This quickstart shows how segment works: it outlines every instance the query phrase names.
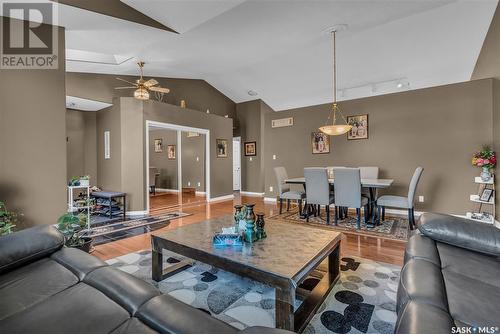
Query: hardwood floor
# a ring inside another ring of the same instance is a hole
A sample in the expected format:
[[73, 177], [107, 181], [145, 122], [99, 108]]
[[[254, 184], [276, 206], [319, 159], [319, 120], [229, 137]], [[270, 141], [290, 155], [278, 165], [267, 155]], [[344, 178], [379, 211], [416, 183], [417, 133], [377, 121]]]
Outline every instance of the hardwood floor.
[[182, 205], [186, 205], [201, 204], [205, 203], [206, 197], [201, 195], [197, 195], [190, 193], [163, 193], [157, 192], [156, 195], [150, 195], [150, 210], [151, 214], [160, 214], [166, 210], [174, 207], [178, 207]]
[[[175, 210], [179, 210], [192, 215], [172, 221], [167, 227], [148, 233], [96, 246], [92, 254], [104, 260], [130, 253], [151, 248], [150, 234], [160, 234], [167, 230], [190, 224], [195, 224], [207, 219], [214, 218], [233, 213], [233, 205], [237, 204], [256, 203], [255, 212], [262, 212], [269, 216], [276, 214], [278, 209], [275, 203], [268, 203], [263, 201], [263, 198], [240, 196], [237, 194], [233, 200], [212, 203], [208, 204], [203, 202], [187, 202], [173, 208]], [[362, 236], [345, 233], [341, 245], [341, 250], [342, 256], [356, 256], [398, 265], [402, 265], [405, 246], [406, 242], [391, 240], [368, 236]], [[172, 210], [172, 208], [163, 210], [159, 209], [155, 210], [154, 214], [161, 214]]]

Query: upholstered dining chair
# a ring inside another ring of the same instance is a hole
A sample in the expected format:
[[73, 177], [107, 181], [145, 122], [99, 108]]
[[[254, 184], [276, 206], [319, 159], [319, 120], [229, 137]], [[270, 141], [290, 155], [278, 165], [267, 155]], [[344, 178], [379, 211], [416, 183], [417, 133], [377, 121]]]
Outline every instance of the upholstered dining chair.
[[[379, 177], [379, 167], [369, 166], [367, 167], [360, 167], [359, 166], [361, 179], [378, 179]], [[370, 189], [366, 188], [362, 188], [362, 195], [367, 197], [370, 201], [370, 207], [369, 205], [370, 213], [369, 211], [370, 215], [375, 203], [371, 201], [372, 199], [370, 192]], [[374, 191], [374, 197], [377, 198], [376, 188]]]
[[290, 201], [293, 200], [298, 202], [299, 210], [299, 215], [303, 214], [302, 213], [302, 202], [306, 197], [305, 191], [292, 191], [289, 184], [285, 183], [288, 178], [287, 170], [283, 167], [275, 167], [274, 170], [276, 176], [278, 188], [279, 196], [279, 213], [282, 213], [283, 200], [287, 200], [287, 212], [290, 207]]
[[414, 200], [416, 192], [417, 187], [424, 169], [421, 167], [417, 167], [413, 175], [409, 185], [407, 197], [402, 196], [384, 195], [377, 199], [378, 213], [381, 220], [385, 220], [385, 208], [388, 207], [404, 209], [408, 209], [408, 214], [409, 228], [413, 230], [415, 225], [414, 210]]
[[356, 209], [357, 217], [357, 228], [360, 229], [361, 225], [361, 208], [364, 207], [365, 224], [368, 219], [368, 198], [361, 195], [361, 183], [360, 168], [340, 168], [334, 170], [335, 180], [334, 196], [335, 212], [335, 225], [337, 225], [338, 215], [339, 208], [343, 207]]
[[[328, 178], [328, 172], [326, 168], [321, 168], [311, 167], [309, 168], [304, 168], [304, 173], [306, 188], [307, 205], [317, 205], [319, 206], [324, 205], [326, 209], [326, 221], [329, 226], [330, 223], [330, 213], [329, 206], [334, 202], [334, 198], [332, 193], [330, 190], [330, 186]], [[307, 216], [306, 220], [309, 221], [309, 216]], [[320, 211], [318, 209], [318, 214]]]

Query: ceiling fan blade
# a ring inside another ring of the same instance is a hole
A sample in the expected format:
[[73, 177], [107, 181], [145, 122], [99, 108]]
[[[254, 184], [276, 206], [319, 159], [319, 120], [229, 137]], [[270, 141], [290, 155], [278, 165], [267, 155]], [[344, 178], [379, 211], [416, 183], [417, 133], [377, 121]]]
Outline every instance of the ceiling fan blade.
[[136, 85], [136, 83], [128, 81], [124, 79], [116, 77], [116, 79], [127, 83], [129, 84]]
[[113, 89], [119, 89], [117, 90], [124, 89], [135, 89], [138, 87], [134, 86], [132, 87], [116, 87]]
[[154, 91], [162, 93], [169, 93], [170, 91], [170, 89], [161, 87], [149, 87], [148, 89], [152, 91]]
[[144, 86], [149, 87], [147, 88], [154, 86], [158, 84], [158, 83], [159, 82], [154, 79], [149, 79], [148, 81], [144, 82]]

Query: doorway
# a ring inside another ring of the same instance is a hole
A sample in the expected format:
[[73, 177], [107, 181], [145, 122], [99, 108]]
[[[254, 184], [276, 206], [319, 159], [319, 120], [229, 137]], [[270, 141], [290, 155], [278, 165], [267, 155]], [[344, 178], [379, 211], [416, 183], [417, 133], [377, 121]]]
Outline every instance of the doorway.
[[147, 212], [152, 214], [182, 206], [204, 203], [210, 199], [210, 166], [209, 143], [210, 137], [209, 130], [152, 121], [146, 121], [146, 172], [146, 192]]
[[234, 137], [233, 140], [233, 191], [240, 191], [241, 189], [241, 137]]

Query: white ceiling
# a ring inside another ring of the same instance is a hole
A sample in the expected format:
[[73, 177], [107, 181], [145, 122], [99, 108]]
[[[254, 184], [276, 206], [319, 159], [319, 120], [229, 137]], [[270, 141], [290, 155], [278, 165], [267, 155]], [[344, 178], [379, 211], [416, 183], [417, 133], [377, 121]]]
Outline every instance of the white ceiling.
[[[331, 68], [331, 37], [323, 32], [325, 28], [340, 23], [349, 24], [349, 30], [338, 34], [339, 90], [344, 89], [340, 99], [349, 99], [393, 92], [404, 89], [415, 89], [469, 80], [495, 10], [498, 0], [411, 0], [345, 1], [277, 0], [273, 1], [253, 0], [191, 0], [122, 0], [122, 1], [181, 33], [176, 34], [59, 4], [59, 24], [66, 27], [66, 48], [146, 60], [146, 76], [159, 76], [204, 79], [236, 102], [256, 99], [247, 93], [250, 89], [274, 109], [278, 110], [330, 102], [332, 98]], [[123, 74], [138, 74], [135, 62], [131, 60], [118, 65], [68, 61], [67, 71]], [[402, 88], [393, 83], [400, 79], [405, 82]], [[387, 82], [377, 86], [376, 82]]]

